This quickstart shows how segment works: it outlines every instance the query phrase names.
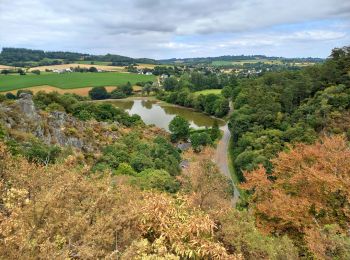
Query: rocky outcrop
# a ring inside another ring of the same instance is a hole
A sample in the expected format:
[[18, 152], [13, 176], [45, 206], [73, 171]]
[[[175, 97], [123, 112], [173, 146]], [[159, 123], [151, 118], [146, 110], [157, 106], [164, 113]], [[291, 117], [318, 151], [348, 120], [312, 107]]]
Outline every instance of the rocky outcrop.
[[57, 111], [49, 113], [41, 111], [36, 108], [31, 95], [23, 92], [15, 103], [7, 105], [0, 105], [0, 122], [11, 131], [22, 132], [33, 135], [48, 144], [56, 144], [60, 146], [68, 146], [88, 152], [92, 152], [111, 142], [112, 142], [118, 138], [117, 124], [110, 124], [93, 121], [89, 122], [84, 122], [64, 112]]
[[34, 120], [38, 120], [39, 118], [38, 112], [32, 99], [32, 95], [27, 93], [21, 93], [18, 100], [17, 101], [18, 106], [21, 112], [30, 119]]

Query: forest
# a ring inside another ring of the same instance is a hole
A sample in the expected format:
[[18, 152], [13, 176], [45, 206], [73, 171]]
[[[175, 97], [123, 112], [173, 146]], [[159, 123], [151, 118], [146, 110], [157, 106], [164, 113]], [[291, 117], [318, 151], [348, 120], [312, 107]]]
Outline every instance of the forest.
[[36, 50], [21, 48], [2, 48], [0, 55], [0, 64], [14, 66], [18, 67], [35, 66], [41, 66], [54, 65], [66, 63], [70, 63], [81, 60], [86, 61], [96, 61], [111, 62], [111, 65], [129, 66], [130, 64], [141, 63], [155, 64], [155, 61], [151, 59], [134, 59], [129, 57], [117, 55], [108, 54], [104, 55], [93, 55], [73, 52], [57, 51], [48, 51]]

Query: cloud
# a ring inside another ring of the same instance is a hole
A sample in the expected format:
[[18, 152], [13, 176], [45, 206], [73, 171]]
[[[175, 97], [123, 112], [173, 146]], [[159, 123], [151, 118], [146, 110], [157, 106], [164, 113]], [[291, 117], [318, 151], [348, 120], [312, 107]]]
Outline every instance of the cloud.
[[[296, 42], [304, 42], [306, 47], [310, 42], [324, 48], [318, 52], [322, 55], [332, 47], [324, 44], [339, 40], [341, 44], [349, 39], [350, 2], [342, 0], [296, 0], [292, 2], [288, 0], [224, 0], [220, 1], [214, 0], [81, 0], [70, 1], [66, 0], [57, 1], [44, 0], [0, 0], [0, 46], [9, 46], [39, 48], [49, 50], [67, 50], [99, 53], [110, 52], [134, 56], [145, 56], [158, 58], [210, 53], [217, 51], [231, 51], [233, 46], [239, 46], [250, 49], [253, 54], [264, 50], [264, 46], [277, 47], [290, 45]], [[326, 22], [318, 27], [317, 22]], [[287, 51], [284, 55], [290, 55]]]

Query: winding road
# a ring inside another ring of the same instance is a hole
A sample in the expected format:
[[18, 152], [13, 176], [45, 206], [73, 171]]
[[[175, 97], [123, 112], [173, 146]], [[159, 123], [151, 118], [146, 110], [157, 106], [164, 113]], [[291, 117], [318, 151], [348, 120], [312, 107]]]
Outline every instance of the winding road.
[[[239, 191], [232, 178], [229, 167], [229, 152], [228, 152], [230, 141], [231, 135], [227, 122], [226, 125], [220, 128], [223, 132], [223, 135], [217, 146], [213, 160], [217, 165], [222, 173], [232, 181], [233, 189], [234, 187], [234, 192], [232, 198], [232, 203], [235, 208], [237, 202], [238, 202], [240, 196]], [[232, 104], [230, 104], [231, 111], [230, 112], [231, 114], [232, 108]]]

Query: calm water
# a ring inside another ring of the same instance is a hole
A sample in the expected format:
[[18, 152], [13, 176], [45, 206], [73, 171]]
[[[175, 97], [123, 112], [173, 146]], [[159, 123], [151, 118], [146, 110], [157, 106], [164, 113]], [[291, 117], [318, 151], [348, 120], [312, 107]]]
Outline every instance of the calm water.
[[[130, 114], [136, 114], [140, 115], [143, 121], [147, 124], [153, 124], [168, 131], [168, 126], [171, 120], [177, 115], [178, 115], [188, 120], [193, 128], [211, 127], [215, 119], [208, 116], [204, 114], [194, 111], [190, 109], [161, 103], [156, 101], [144, 100], [118, 100], [110, 102], [118, 107], [123, 109]], [[223, 126], [225, 124], [223, 120], [218, 119], [219, 126]]]

